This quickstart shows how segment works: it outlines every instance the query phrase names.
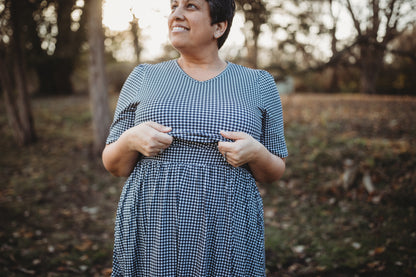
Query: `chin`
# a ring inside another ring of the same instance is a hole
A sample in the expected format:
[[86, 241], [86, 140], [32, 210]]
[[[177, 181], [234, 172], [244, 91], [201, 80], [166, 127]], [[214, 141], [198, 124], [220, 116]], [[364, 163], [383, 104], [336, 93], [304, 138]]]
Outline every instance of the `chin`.
[[186, 44], [183, 41], [171, 40], [171, 44], [175, 49], [179, 50], [185, 48], [186, 48]]

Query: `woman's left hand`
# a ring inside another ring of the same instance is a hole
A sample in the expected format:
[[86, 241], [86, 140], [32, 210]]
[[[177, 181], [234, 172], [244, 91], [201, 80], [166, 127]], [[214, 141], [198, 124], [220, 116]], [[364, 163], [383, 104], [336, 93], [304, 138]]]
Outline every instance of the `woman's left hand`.
[[263, 145], [248, 134], [243, 132], [230, 132], [220, 131], [221, 135], [225, 138], [230, 139], [235, 141], [231, 142], [218, 142], [218, 148], [221, 153], [229, 164], [230, 164], [234, 167], [238, 167], [247, 163], [254, 161], [259, 153], [262, 146]]

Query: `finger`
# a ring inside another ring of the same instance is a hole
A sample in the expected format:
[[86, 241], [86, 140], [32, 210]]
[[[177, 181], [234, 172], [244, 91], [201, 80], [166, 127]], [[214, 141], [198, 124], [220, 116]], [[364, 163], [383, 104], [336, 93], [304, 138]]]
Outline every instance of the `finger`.
[[171, 131], [171, 127], [166, 127], [155, 122], [147, 122], [143, 124], [146, 126], [147, 130], [147, 139], [149, 144], [153, 146], [152, 144], [155, 143], [161, 143], [165, 145], [169, 145], [172, 143], [173, 139], [167, 132]]
[[234, 149], [233, 144], [234, 146], [234, 142], [225, 142], [221, 141], [219, 142], [218, 143], [218, 150], [224, 155], [225, 152], [232, 152]]
[[231, 159], [230, 154], [229, 152], [225, 152], [221, 155], [223, 155], [225, 162], [226, 162], [230, 164], [232, 164], [232, 157]]
[[154, 156], [162, 154], [164, 150], [165, 151], [168, 147], [168, 146], [161, 144], [157, 144], [159, 145], [153, 145], [153, 146], [148, 148], [147, 153], [149, 153], [150, 156]]
[[169, 145], [169, 144], [164, 143], [160, 142], [154, 142], [150, 147], [151, 150], [154, 151], [159, 151], [161, 149], [165, 149], [170, 146]]
[[243, 132], [234, 132], [220, 131], [220, 134], [225, 138], [233, 140], [243, 139], [247, 137], [247, 134]]
[[173, 129], [170, 127], [168, 127], [160, 124], [156, 122], [150, 121], [149, 122], [145, 123], [149, 126], [158, 131], [163, 133], [167, 133], [171, 131]]
[[226, 162], [233, 166], [234, 167], [238, 167], [244, 163], [242, 163], [234, 159], [232, 155], [231, 155], [227, 152], [226, 151], [225, 158]]
[[172, 143], [173, 139], [172, 136], [169, 135], [164, 133], [159, 133], [157, 136], [157, 142], [163, 144], [164, 146], [168, 146]]

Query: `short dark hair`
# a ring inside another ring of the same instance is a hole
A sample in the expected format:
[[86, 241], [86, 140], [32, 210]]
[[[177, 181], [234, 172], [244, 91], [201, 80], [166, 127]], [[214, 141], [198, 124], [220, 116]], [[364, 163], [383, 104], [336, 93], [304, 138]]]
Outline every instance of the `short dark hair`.
[[211, 24], [214, 24], [226, 21], [227, 23], [227, 27], [224, 33], [221, 37], [217, 39], [217, 45], [219, 50], [226, 40], [229, 34], [233, 19], [235, 12], [235, 0], [205, 0], [208, 2], [210, 9]]

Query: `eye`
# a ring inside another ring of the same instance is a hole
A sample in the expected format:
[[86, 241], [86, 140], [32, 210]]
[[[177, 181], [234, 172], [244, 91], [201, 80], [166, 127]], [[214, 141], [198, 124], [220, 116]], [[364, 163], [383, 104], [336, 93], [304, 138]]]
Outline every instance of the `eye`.
[[172, 3], [171, 6], [171, 11], [177, 10], [175, 9], [178, 7], [177, 3]]
[[197, 9], [197, 6], [195, 4], [189, 3], [187, 6], [187, 8], [192, 9]]

